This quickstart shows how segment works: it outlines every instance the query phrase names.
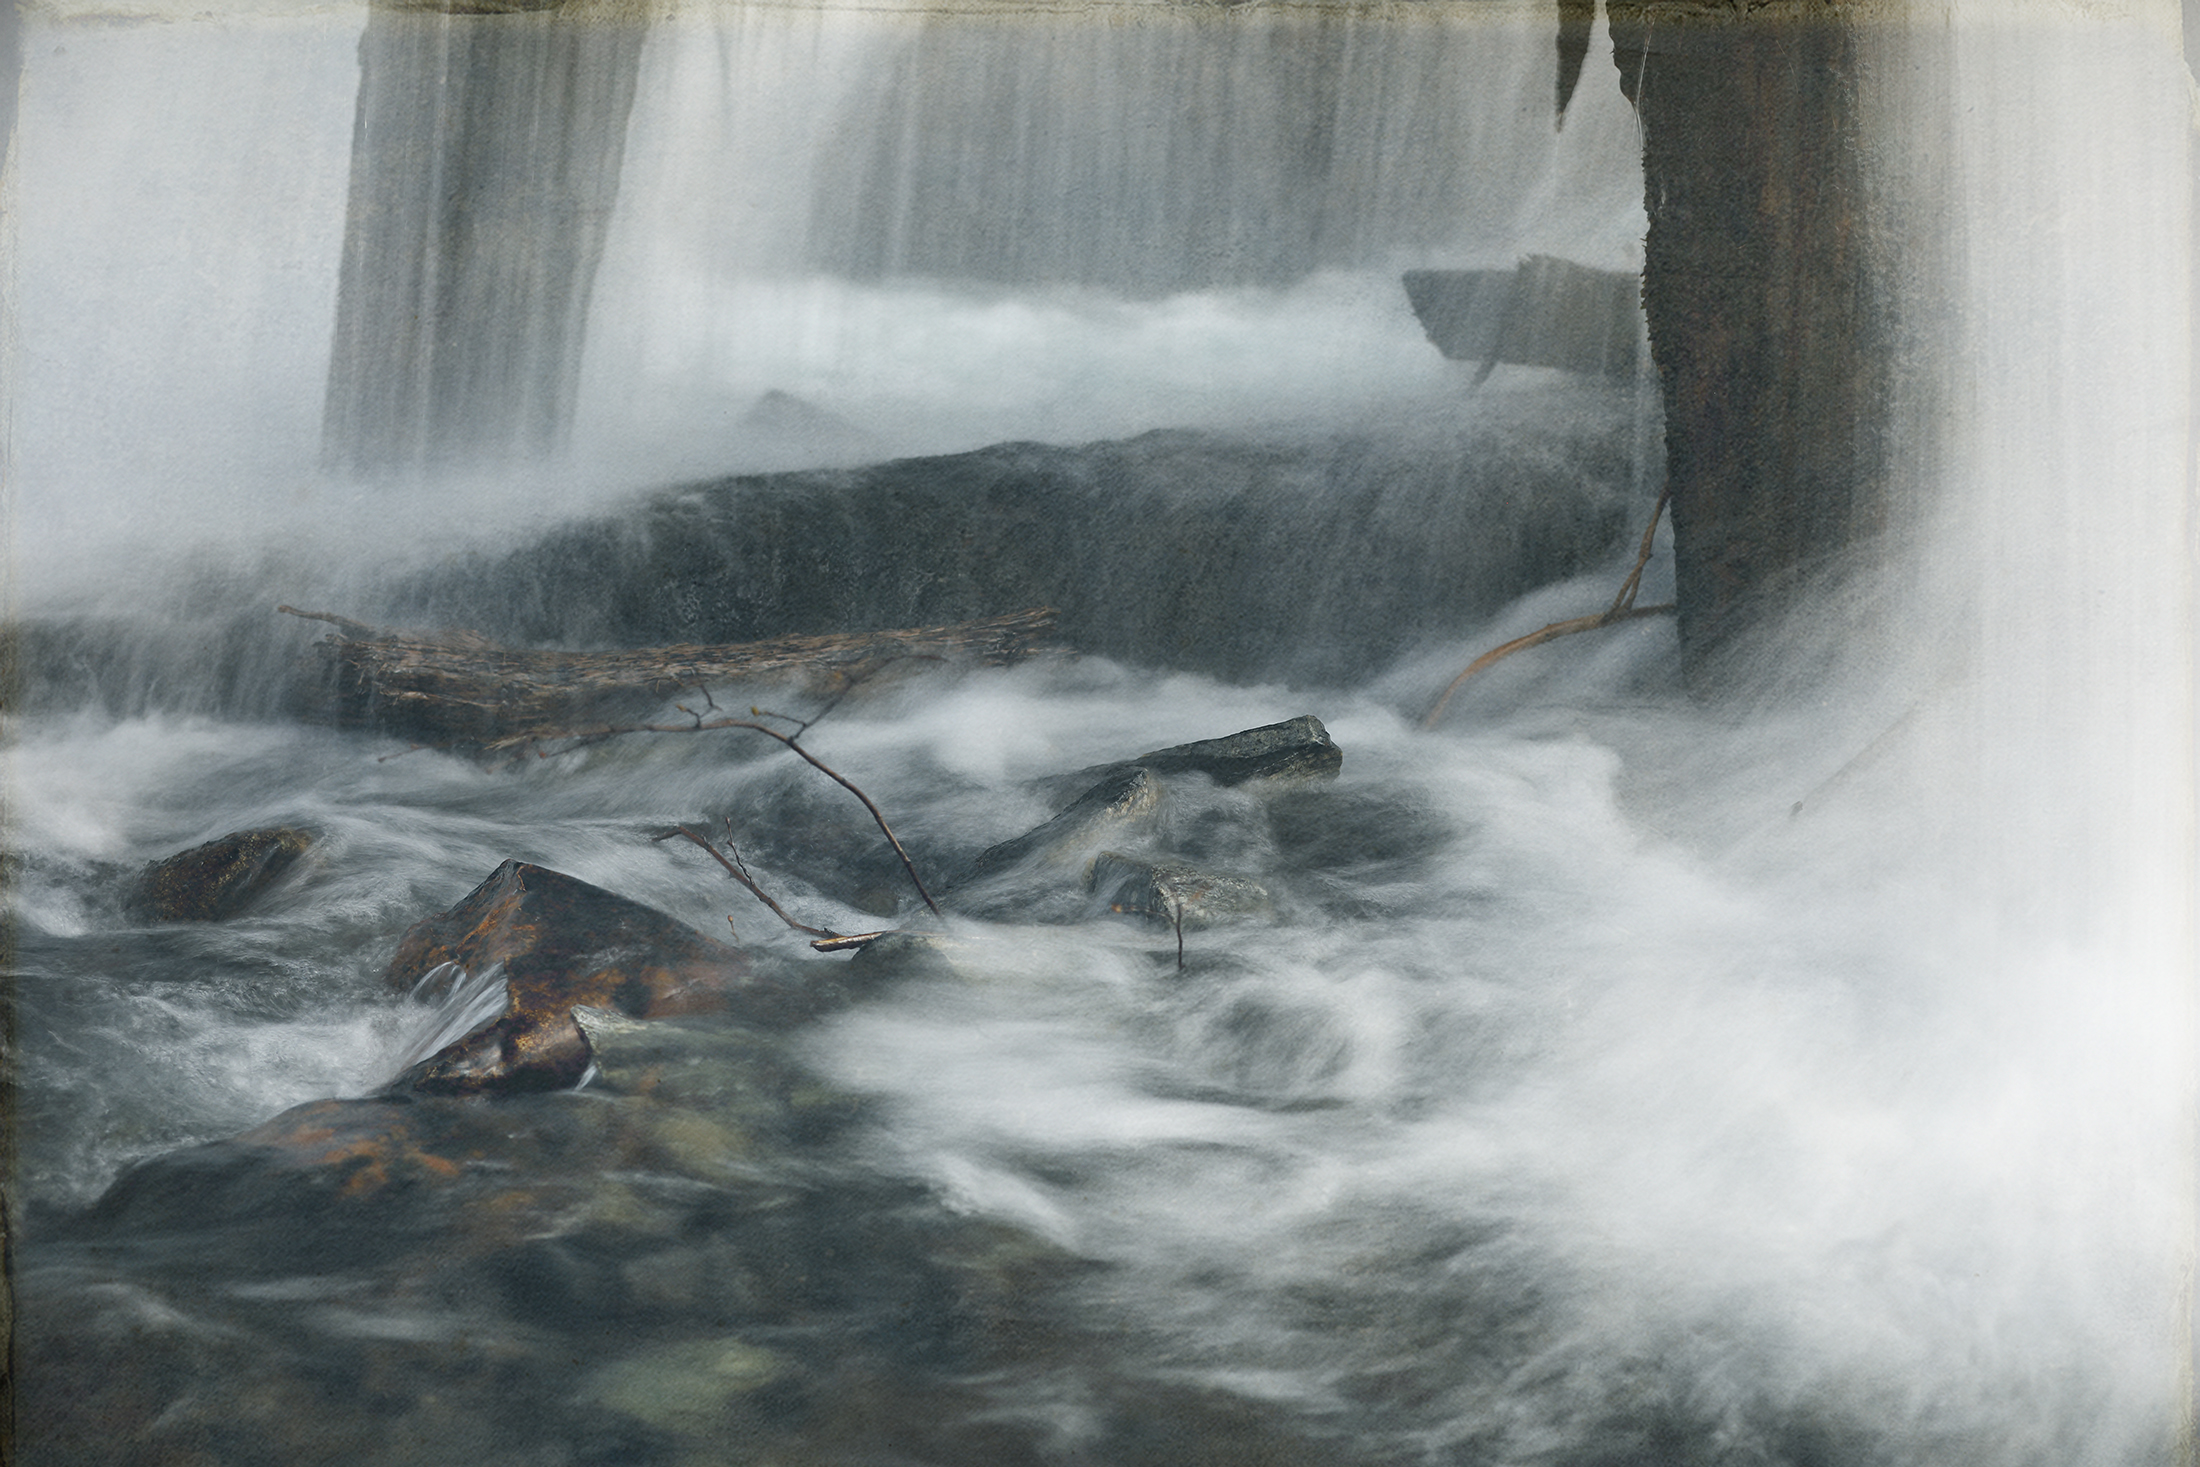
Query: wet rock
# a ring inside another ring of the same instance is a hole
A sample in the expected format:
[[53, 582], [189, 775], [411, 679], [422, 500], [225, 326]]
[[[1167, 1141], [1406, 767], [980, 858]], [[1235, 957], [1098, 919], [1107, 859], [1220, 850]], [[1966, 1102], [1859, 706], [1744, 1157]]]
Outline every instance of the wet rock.
[[[1157, 750], [1115, 764], [1096, 766], [1047, 781], [1040, 787], [1059, 798], [1080, 787], [1084, 791], [1044, 825], [982, 851], [950, 891], [949, 902], [972, 915], [1029, 920], [1073, 920], [1083, 909], [1058, 879], [1073, 869], [1086, 871], [1104, 849], [1135, 847], [1155, 839], [1165, 791], [1172, 780], [1203, 779], [1225, 788], [1251, 786], [1280, 791], [1336, 777], [1344, 758], [1317, 717], [1305, 715], [1279, 723]], [[1250, 911], [1251, 893], [1222, 894], [1223, 886], [1239, 879], [1197, 874], [1214, 890], [1209, 911], [1218, 917], [1226, 908]], [[1188, 893], [1182, 870], [1173, 879]]]
[[390, 616], [477, 627], [504, 645], [633, 647], [740, 642], [833, 626], [850, 632], [951, 623], [1023, 606], [1055, 606], [1066, 647], [1130, 663], [1200, 672], [1239, 682], [1286, 680], [1309, 686], [1354, 681], [1432, 639], [1455, 638], [1528, 590], [1601, 565], [1628, 535], [1637, 457], [1633, 384], [1599, 382], [1550, 393], [1504, 393], [1468, 413], [1333, 437], [1293, 430], [1248, 438], [1174, 429], [1079, 447], [1017, 443], [859, 468], [751, 475], [670, 489], [613, 516], [571, 523], [494, 561], [471, 557], [393, 588]]
[[[637, 1020], [610, 1010], [583, 1006], [572, 1010], [592, 1053], [589, 1089], [705, 1114], [719, 1125], [736, 1125], [762, 1144], [790, 1148], [813, 1144], [851, 1119], [859, 1108], [854, 1098], [827, 1085], [789, 1060], [783, 1045], [770, 1035], [719, 1020]], [[690, 1138], [671, 1137], [674, 1147]]]
[[1293, 780], [1335, 777], [1341, 768], [1342, 752], [1329, 737], [1324, 725], [1313, 715], [1302, 716], [1220, 738], [1192, 742], [1140, 755], [1132, 763], [1162, 774], [1201, 773], [1228, 787], [1251, 780]]
[[502, 1015], [414, 1066], [399, 1080], [402, 1087], [429, 1093], [471, 1093], [566, 1087], [578, 1081], [589, 1063], [589, 1048], [571, 1013], [577, 1005], [595, 1006], [637, 1018], [724, 1010], [738, 1000], [754, 1018], [797, 1018], [806, 1008], [798, 987], [756, 976], [745, 953], [701, 935], [660, 912], [558, 872], [509, 860], [454, 908], [415, 925], [401, 940], [386, 977], [391, 987], [408, 992], [445, 963], [472, 974], [502, 964], [506, 999]]
[[1218, 738], [1191, 742], [1145, 753], [1117, 764], [1098, 766], [1050, 781], [1050, 785], [1071, 788], [1140, 768], [1164, 776], [1201, 774], [1226, 787], [1256, 781], [1284, 784], [1335, 778], [1341, 769], [1343, 754], [1314, 715], [1302, 716]]
[[1884, 533], [1903, 481], [1894, 452], [1901, 313], [1887, 284], [1902, 269], [1881, 232], [1865, 225], [1875, 207], [1865, 119], [1870, 110], [1867, 7], [1787, 5], [1779, 22], [1765, 25], [1757, 6], [1708, 6], [1681, 0], [1613, 0], [1606, 7], [1618, 80], [1640, 119], [1647, 219], [1642, 297], [1661, 395], [1667, 481], [1673, 500], [1675, 598], [1683, 673], [1700, 692], [1712, 689], [1734, 640], [1791, 612], [1811, 579]]
[[[714, 1461], [728, 1430], [752, 1434], [760, 1459], [846, 1432], [887, 1438], [831, 1460], [1041, 1461], [1030, 1452], [919, 1451], [903, 1438], [928, 1438], [981, 1352], [1039, 1349], [1047, 1291], [1076, 1261], [1012, 1230], [942, 1210], [923, 1188], [854, 1171], [827, 1148], [790, 1149], [747, 1123], [760, 1103], [716, 1082], [695, 1086], [666, 1073], [679, 1053], [736, 1055], [735, 1069], [758, 1074], [755, 1038], [692, 1020], [650, 1025], [604, 1015], [605, 1060], [629, 1093], [545, 1092], [497, 1102], [415, 1095], [310, 1103], [232, 1139], [158, 1156], [129, 1170], [91, 1212], [57, 1225], [28, 1284], [36, 1323], [23, 1355], [43, 1409], [40, 1440], [70, 1439], [69, 1461], [643, 1462], [676, 1448]], [[401, 1402], [416, 1404], [399, 1428], [499, 1423], [493, 1439], [442, 1436], [381, 1455], [375, 1445]], [[998, 1402], [963, 1388], [949, 1435], [969, 1433]], [[145, 1450], [100, 1451], [100, 1430]], [[575, 1458], [564, 1449], [598, 1440], [602, 1452]], [[204, 1440], [221, 1446], [203, 1459], [187, 1448]]]
[[850, 968], [882, 978], [929, 978], [964, 976], [968, 971], [964, 963], [972, 954], [974, 945], [966, 940], [939, 933], [898, 931], [880, 934], [857, 949], [849, 964]]
[[132, 911], [158, 921], [219, 921], [238, 914], [277, 883], [318, 839], [316, 832], [299, 827], [275, 827], [234, 832], [146, 866], [126, 899]]
[[1096, 857], [1086, 874], [1085, 888], [1112, 913], [1136, 917], [1159, 926], [1193, 931], [1230, 923], [1274, 918], [1274, 901], [1266, 888], [1247, 878], [1204, 870], [1182, 863], [1145, 861], [1110, 850]]
[[1072, 870], [1088, 859], [1097, 846], [1121, 841], [1148, 828], [1162, 798], [1162, 783], [1152, 772], [1135, 764], [1104, 771], [1098, 782], [1046, 823], [1018, 837], [986, 849], [976, 859], [958, 887], [972, 885], [1029, 865]]
[[781, 1356], [734, 1336], [671, 1343], [619, 1360], [594, 1371], [583, 1390], [583, 1400], [631, 1417], [647, 1426], [681, 1435], [718, 1435], [755, 1426], [755, 1397], [788, 1374], [788, 1364]]

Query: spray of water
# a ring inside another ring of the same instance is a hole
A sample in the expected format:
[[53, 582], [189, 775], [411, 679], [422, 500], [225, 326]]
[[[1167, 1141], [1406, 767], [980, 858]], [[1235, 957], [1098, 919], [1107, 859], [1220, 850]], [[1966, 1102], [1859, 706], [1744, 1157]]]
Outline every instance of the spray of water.
[[[1269, 802], [1220, 791], [1190, 797], [1171, 835], [1269, 878], [1285, 924], [1191, 943], [1181, 976], [1135, 928], [964, 932], [992, 942], [963, 977], [891, 990], [805, 1039], [810, 1060], [877, 1104], [870, 1163], [1106, 1266], [1080, 1304], [1133, 1372], [1272, 1404], [1389, 1460], [2106, 1463], [2171, 1460], [2178, 1438], [2192, 1154], [2188, 93], [2170, 8], [1948, 3], [1869, 32], [1876, 222], [1915, 280], [1899, 413], [1912, 514], [1842, 588], [1800, 608], [1709, 706], [1675, 695], [1669, 632], [1645, 623], [1516, 658], [1474, 683], [1434, 735], [1416, 727], [1427, 695], [1476, 650], [1608, 599], [1609, 579], [1568, 582], [1344, 687], [1235, 684], [1099, 662], [988, 675], [841, 708], [805, 741], [877, 797], [924, 856], [975, 852], [1047, 813], [1023, 781], [1314, 709], [1348, 753], [1338, 785]], [[1338, 110], [1337, 197], [1374, 202], [1389, 231], [1320, 230], [1292, 280], [1137, 280], [1099, 244], [1041, 273], [1017, 256], [951, 278], [921, 210], [837, 256], [830, 164], [906, 179], [930, 137], [971, 139], [967, 118], [915, 119], [929, 65], [1024, 107], [986, 186], [1039, 209], [1086, 119], [1030, 104], [1007, 54], [890, 11], [687, 6], [651, 33], [583, 371], [574, 468], [369, 487], [314, 469], [359, 13], [254, 19], [251, 36], [33, 17], [16, 168], [15, 491], [18, 595], [120, 617], [176, 584], [142, 546], [234, 537], [200, 581], [358, 586], [680, 473], [1171, 426], [1427, 412], [1456, 388], [1387, 287], [1406, 264], [1478, 264], [1623, 215], [1632, 154], [1585, 156], [1629, 126], [1600, 50], [1562, 135], [1526, 42], [1455, 47], [1482, 87], [1454, 96], [1410, 55], [1422, 32], [1341, 20], [1320, 42], [1330, 76], [1410, 81], [1411, 107]], [[13, 730], [9, 835], [23, 948], [30, 1181], [59, 1204], [92, 1196], [125, 1160], [389, 1077], [450, 1019], [375, 989], [390, 935], [511, 857], [540, 860], [722, 931], [726, 887], [635, 832], [708, 812], [746, 814], [761, 851], [822, 824], [770, 762], [704, 743], [599, 747], [518, 780], [430, 752], [376, 765], [348, 738], [211, 718], [187, 698], [42, 711]], [[112, 900], [134, 863], [235, 826], [280, 819], [324, 830], [323, 864], [234, 935], [147, 938]], [[1505, 221], [1434, 236], [1370, 141], [1401, 119], [1497, 149]], [[1047, 93], [1102, 98], [1154, 37], [1037, 57]], [[742, 421], [770, 388], [830, 410], [850, 431], [820, 449]], [[761, 869], [802, 917], [839, 928], [865, 924], [832, 872]], [[885, 76], [900, 131], [852, 141], [849, 101]], [[1507, 6], [1441, 13], [1467, 34], [1548, 38]], [[1086, 1419], [1068, 1389], [1022, 1405], [1074, 1445]], [[1239, 83], [1235, 128], [1267, 104]]]

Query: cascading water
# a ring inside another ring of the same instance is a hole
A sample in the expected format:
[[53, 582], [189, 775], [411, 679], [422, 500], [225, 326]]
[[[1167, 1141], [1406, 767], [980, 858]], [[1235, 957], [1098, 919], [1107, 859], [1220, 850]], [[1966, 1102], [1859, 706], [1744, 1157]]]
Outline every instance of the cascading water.
[[[1609, 598], [1648, 506], [1634, 387], [1443, 362], [1405, 308], [1399, 272], [1551, 254], [1624, 269], [1642, 229], [1631, 123], [1600, 34], [1562, 132], [1553, 132], [1546, 6], [994, 12], [686, 4], [650, 21], [575, 384], [570, 459], [358, 484], [320, 466], [365, 10], [32, 12], [10, 184], [13, 605], [22, 664], [8, 722], [19, 1431], [24, 1461], [2142, 1463], [2180, 1461], [2192, 1186], [2189, 88], [2171, 8], [1921, 3], [1865, 35], [1875, 222], [1913, 279], [1895, 376], [1907, 510], [1873, 563], [1766, 633], [1722, 702], [1679, 693], [1670, 631], [1649, 620], [1523, 653], [1470, 683], [1435, 732], [1418, 715], [1466, 657]], [[664, 826], [726, 816], [757, 874], [806, 921], [851, 931], [921, 918], [841, 792], [740, 735], [614, 740], [517, 769], [293, 720], [305, 631], [271, 615], [278, 601], [563, 646], [745, 636], [980, 614], [1022, 591], [1059, 598], [1082, 659], [895, 682], [837, 705], [804, 742], [876, 797], [922, 864], [947, 872], [1049, 816], [1048, 777], [1313, 710], [1346, 753], [1339, 780], [1275, 793], [1173, 785], [1154, 843], [1264, 882], [1277, 920], [1175, 936], [1104, 915], [1052, 926], [953, 916], [960, 965], [863, 981], [791, 940]], [[319, 1171], [251, 1129], [300, 1102], [368, 1095], [487, 1010], [492, 970], [383, 992], [396, 939], [514, 858], [654, 905], [850, 1002], [766, 1040], [697, 1020], [606, 1030], [582, 1090], [411, 1105], [464, 1131], [464, 1149], [401, 1156], [328, 1120]], [[223, 924], [153, 924], [124, 900], [138, 865], [229, 830], [281, 825], [321, 839], [262, 903]], [[733, 1045], [750, 1088], [703, 1083]]]

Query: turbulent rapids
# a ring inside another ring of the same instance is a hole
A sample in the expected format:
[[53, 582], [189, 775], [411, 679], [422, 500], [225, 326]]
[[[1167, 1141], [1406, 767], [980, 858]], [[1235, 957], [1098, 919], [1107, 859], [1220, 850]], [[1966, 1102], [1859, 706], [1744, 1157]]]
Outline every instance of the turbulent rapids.
[[15, 1451], [24, 1463], [1502, 1464], [1506, 1467], [2147, 1467], [2187, 1460], [2192, 1188], [2189, 87], [2173, 7], [1948, 6], [1859, 34], [1874, 245], [1903, 264], [1884, 380], [1901, 509], [1694, 676], [1671, 621], [1648, 615], [1530, 648], [1434, 698], [1477, 653], [1606, 606], [1633, 568], [1646, 606], [1676, 594], [1669, 530], [1636, 565], [1666, 474], [1652, 369], [1569, 371], [1492, 297], [1483, 359], [1445, 360], [1405, 294], [1415, 279], [1616, 278], [1643, 269], [1642, 146], [1603, 23], [1557, 130], [1547, 5], [1097, 7], [1074, 11], [710, 3], [186, 12], [149, 1], [31, 12], [10, 173], [12, 537], [7, 775]]

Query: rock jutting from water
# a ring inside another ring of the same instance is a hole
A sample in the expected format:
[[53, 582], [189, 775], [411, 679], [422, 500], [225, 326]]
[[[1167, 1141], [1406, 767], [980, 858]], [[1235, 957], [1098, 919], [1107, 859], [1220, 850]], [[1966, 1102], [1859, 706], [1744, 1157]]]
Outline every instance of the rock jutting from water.
[[137, 878], [126, 898], [126, 906], [135, 913], [162, 922], [219, 921], [237, 915], [275, 886], [318, 839], [314, 831], [296, 827], [273, 827], [232, 832], [184, 852], [150, 863]]
[[1109, 851], [1098, 855], [1087, 869], [1084, 886], [1109, 912], [1188, 932], [1236, 922], [1274, 917], [1274, 900], [1264, 886], [1248, 878], [1204, 869], [1188, 863], [1144, 860]]
[[[1316, 716], [1302, 716], [1217, 738], [1180, 744], [1045, 780], [1039, 786], [1059, 799], [1081, 786], [1084, 790], [1041, 826], [983, 850], [967, 867], [947, 899], [959, 911], [999, 919], [1073, 920], [1086, 914], [1081, 892], [1094, 891], [1094, 864], [1103, 851], [1117, 852], [1116, 860], [1168, 867], [1174, 886], [1189, 880], [1197, 868], [1164, 851], [1132, 856], [1160, 839], [1170, 789], [1255, 789], [1270, 793], [1337, 777], [1344, 757]], [[1212, 912], [1253, 910], [1268, 893], [1248, 879], [1202, 871], [1197, 879], [1212, 887]], [[1063, 876], [1077, 872], [1079, 895], [1073, 900]], [[1143, 910], [1143, 898], [1131, 897], [1134, 909]]]
[[1226, 787], [1253, 781], [1278, 782], [1334, 778], [1341, 769], [1343, 756], [1317, 717], [1302, 714], [1292, 719], [1212, 739], [1195, 741], [1145, 753], [1119, 764], [1100, 766], [1062, 777], [1062, 782], [1102, 778], [1127, 768], [1142, 768], [1159, 775], [1201, 774]]
[[403, 936], [385, 977], [391, 988], [409, 993], [446, 976], [456, 991], [464, 976], [503, 971], [504, 1003], [500, 1014], [407, 1070], [397, 1086], [419, 1092], [463, 1094], [568, 1087], [580, 1078], [589, 1064], [589, 1047], [571, 1011], [586, 1004], [641, 1017], [726, 1010], [739, 993], [753, 998], [766, 986], [752, 981], [749, 957], [650, 908], [555, 871], [509, 860], [452, 909], [416, 924]]

